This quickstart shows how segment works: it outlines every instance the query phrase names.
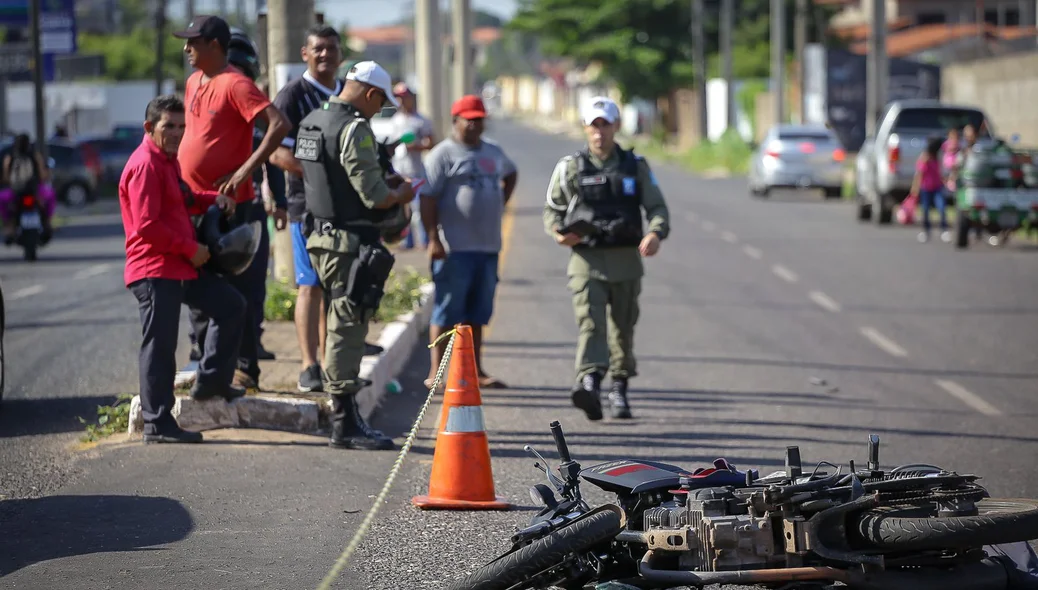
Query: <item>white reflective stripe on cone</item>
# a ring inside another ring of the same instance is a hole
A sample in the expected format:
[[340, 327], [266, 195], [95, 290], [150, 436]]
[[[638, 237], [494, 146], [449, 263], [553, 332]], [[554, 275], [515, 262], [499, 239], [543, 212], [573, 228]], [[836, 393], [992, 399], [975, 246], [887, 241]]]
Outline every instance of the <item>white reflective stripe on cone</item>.
[[449, 408], [447, 419], [447, 423], [444, 431], [452, 433], [485, 432], [484, 418], [481, 406], [458, 406]]

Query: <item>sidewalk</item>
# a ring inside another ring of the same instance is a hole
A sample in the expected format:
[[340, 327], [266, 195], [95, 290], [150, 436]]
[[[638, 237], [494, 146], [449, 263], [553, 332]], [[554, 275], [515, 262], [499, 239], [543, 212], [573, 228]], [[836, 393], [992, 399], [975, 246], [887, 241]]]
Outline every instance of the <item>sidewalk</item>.
[[[327, 433], [330, 401], [326, 394], [301, 394], [296, 387], [302, 364], [294, 321], [265, 321], [262, 339], [264, 347], [275, 355], [275, 360], [260, 361], [260, 391], [229, 403], [219, 400], [200, 402], [191, 399], [187, 394], [195, 376], [197, 362], [189, 362], [176, 374], [177, 399], [172, 410], [180, 425], [186, 429], [205, 431], [227, 428], [248, 428], [292, 432], [314, 435]], [[372, 383], [358, 393], [357, 402], [363, 415], [369, 420], [389, 392], [399, 389], [395, 379], [409, 359], [412, 350], [421, 340], [426, 331], [431, 310], [432, 284], [428, 282], [421, 287], [421, 298], [415, 311], [404, 314], [389, 322], [371, 322], [366, 341], [383, 347], [382, 354], [364, 357], [361, 366], [361, 377]], [[394, 270], [398, 273], [414, 271], [424, 278], [429, 279], [429, 267], [425, 251], [392, 248], [397, 258]], [[131, 401], [128, 434], [132, 437], [138, 436], [144, 431], [139, 397]]]

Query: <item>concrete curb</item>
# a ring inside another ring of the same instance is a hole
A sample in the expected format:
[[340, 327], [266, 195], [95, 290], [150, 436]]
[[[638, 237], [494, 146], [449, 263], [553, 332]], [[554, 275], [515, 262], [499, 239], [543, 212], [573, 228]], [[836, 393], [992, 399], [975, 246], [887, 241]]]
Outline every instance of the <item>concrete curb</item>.
[[[178, 396], [171, 412], [183, 429], [199, 431], [226, 428], [251, 428], [313, 434], [322, 434], [331, 405], [328, 399], [320, 402], [289, 395], [258, 395], [244, 397], [229, 403], [217, 400], [198, 402], [187, 396]], [[427, 283], [421, 287], [421, 301], [416, 311], [401, 316], [384, 326], [378, 342], [385, 350], [379, 357], [364, 357], [359, 375], [373, 383], [358, 393], [357, 401], [363, 415], [368, 419], [376, 412], [387, 394], [387, 386], [400, 372], [408, 361], [412, 350], [430, 320], [432, 308], [433, 283]], [[139, 395], [131, 401], [128, 433], [132, 436], [143, 434], [143, 422]], [[196, 363], [190, 363], [176, 378], [178, 386], [193, 382]]]

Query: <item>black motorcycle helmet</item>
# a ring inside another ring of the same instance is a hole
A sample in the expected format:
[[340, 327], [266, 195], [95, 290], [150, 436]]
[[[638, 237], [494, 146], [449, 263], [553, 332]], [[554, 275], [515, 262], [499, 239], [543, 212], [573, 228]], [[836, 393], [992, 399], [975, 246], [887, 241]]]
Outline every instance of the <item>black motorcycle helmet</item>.
[[261, 225], [259, 221], [240, 224], [235, 223], [216, 205], [211, 205], [198, 223], [198, 240], [207, 246], [211, 255], [205, 266], [207, 270], [225, 276], [237, 276], [249, 267], [259, 248], [261, 236]]
[[244, 31], [236, 27], [232, 27], [227, 56], [230, 64], [238, 68], [248, 77], [254, 81], [258, 79], [260, 72], [259, 53], [257, 45], [252, 41]]

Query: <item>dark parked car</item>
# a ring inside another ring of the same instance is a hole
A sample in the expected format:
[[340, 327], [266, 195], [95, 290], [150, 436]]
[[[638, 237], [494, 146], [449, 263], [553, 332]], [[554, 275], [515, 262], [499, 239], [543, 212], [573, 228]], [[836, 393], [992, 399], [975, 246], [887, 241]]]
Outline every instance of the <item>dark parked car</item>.
[[2, 401], [5, 388], [5, 374], [4, 351], [4, 345], [3, 345], [5, 329], [5, 310], [2, 287], [0, 283], [0, 401]]
[[[63, 202], [72, 207], [82, 206], [96, 199], [98, 186], [104, 174], [104, 168], [98, 149], [87, 142], [58, 139], [48, 141], [47, 147], [52, 178], [51, 181], [59, 201]], [[11, 140], [7, 139], [0, 146], [0, 162], [11, 151]]]

